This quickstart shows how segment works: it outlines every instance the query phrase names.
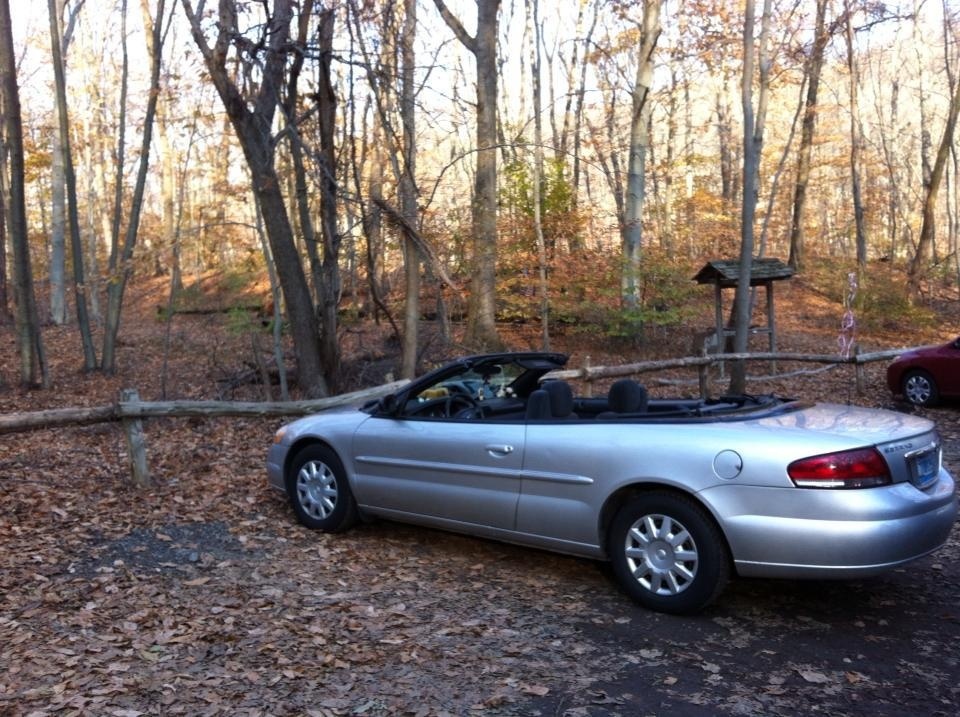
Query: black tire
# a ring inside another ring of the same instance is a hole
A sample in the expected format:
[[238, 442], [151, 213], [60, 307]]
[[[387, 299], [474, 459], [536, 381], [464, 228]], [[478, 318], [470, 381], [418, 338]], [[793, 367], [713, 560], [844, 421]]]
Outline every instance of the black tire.
[[914, 369], [906, 373], [902, 380], [902, 391], [908, 402], [920, 406], [931, 406], [937, 404], [939, 400], [939, 389], [932, 375], [921, 369]]
[[353, 526], [358, 520], [357, 507], [342, 464], [336, 453], [324, 445], [312, 444], [301, 449], [290, 462], [286, 477], [286, 490], [299, 523], [309, 528], [326, 532], [342, 532]]
[[608, 550], [614, 572], [622, 587], [630, 597], [643, 606], [656, 611], [674, 614], [688, 614], [700, 611], [717, 598], [730, 578], [730, 554], [724, 537], [712, 519], [700, 505], [683, 495], [661, 491], [638, 494], [622, 506], [616, 515], [609, 531]]

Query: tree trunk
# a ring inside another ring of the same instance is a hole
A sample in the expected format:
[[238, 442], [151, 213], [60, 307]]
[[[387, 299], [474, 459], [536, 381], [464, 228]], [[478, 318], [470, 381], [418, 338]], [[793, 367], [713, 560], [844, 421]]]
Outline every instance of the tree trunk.
[[201, 26], [202, 18], [194, 11], [191, 0], [181, 0], [195, 40], [241, 146], [250, 171], [252, 190], [263, 212], [264, 223], [285, 300], [298, 367], [301, 386], [311, 395], [326, 395], [328, 391], [320, 349], [321, 340], [310, 294], [300, 257], [297, 251], [292, 227], [276, 170], [273, 138], [270, 130], [277, 105], [287, 55], [292, 6], [291, 0], [275, 0], [264, 43], [268, 51], [258, 72], [258, 90], [256, 96], [244, 97], [225, 67], [230, 42], [241, 39], [237, 25], [237, 5], [229, 0], [221, 0], [216, 42], [212, 48], [208, 43]]
[[549, 300], [546, 244], [543, 231], [541, 211], [541, 191], [543, 168], [542, 126], [541, 113], [541, 80], [540, 43], [539, 0], [526, 0], [527, 28], [530, 43], [534, 130], [534, 156], [532, 185], [533, 216], [538, 258], [541, 330], [541, 346], [544, 351], [550, 351], [549, 312]]
[[[573, 170], [572, 174], [573, 204], [577, 206], [579, 198], [581, 133], [583, 122], [583, 109], [586, 92], [587, 73], [589, 65], [587, 58], [591, 46], [592, 38], [597, 22], [601, 0], [596, 0], [593, 4], [593, 14], [591, 24], [584, 41], [583, 60], [581, 64], [581, 70], [580, 77], [576, 92], [576, 102], [573, 121]], [[577, 251], [582, 247], [579, 236], [571, 246], [571, 251]]]
[[100, 319], [98, 296], [98, 264], [96, 260], [96, 249], [98, 237], [109, 236], [109, 231], [102, 235], [98, 231], [102, 214], [100, 210], [100, 198], [97, 174], [103, 170], [102, 158], [98, 151], [98, 145], [102, 135], [97, 127], [97, 118], [93, 117], [91, 112], [85, 112], [80, 121], [82, 136], [82, 176], [88, 179], [80, 187], [84, 194], [84, 224], [82, 234], [84, 241], [83, 249], [88, 290], [87, 295], [92, 323], [96, 325]]
[[720, 173], [721, 181], [721, 195], [726, 209], [731, 205], [737, 195], [737, 185], [735, 175], [735, 157], [732, 122], [732, 111], [724, 94], [725, 88], [717, 91], [716, 98], [717, 128], [719, 144]]
[[[381, 297], [380, 283], [384, 252], [382, 211], [378, 202], [383, 200], [384, 168], [383, 130], [377, 114], [373, 121], [370, 167], [367, 180], [367, 200], [364, 213], [364, 231], [366, 242], [367, 273], [372, 311], [375, 321], [378, 325], [381, 310], [392, 324], [393, 318]], [[358, 177], [356, 181], [358, 195], [362, 196], [362, 184]]]
[[638, 275], [641, 257], [643, 208], [646, 190], [645, 180], [646, 155], [649, 144], [648, 128], [651, 109], [649, 97], [653, 76], [653, 55], [660, 33], [660, 0], [643, 0], [643, 14], [637, 71], [632, 97], [632, 108], [627, 180], [622, 236], [623, 268], [621, 299], [624, 306], [629, 309], [636, 309], [639, 303]]
[[937, 154], [931, 172], [929, 187], [924, 198], [921, 229], [917, 248], [908, 270], [908, 285], [913, 296], [919, 296], [921, 281], [928, 262], [935, 235], [935, 213], [938, 193], [952, 145], [960, 108], [960, 81], [955, 81], [947, 119]]
[[850, 145], [851, 188], [854, 212], [857, 262], [861, 270], [866, 269], [867, 259], [867, 248], [864, 211], [862, 199], [860, 174], [861, 166], [862, 136], [859, 119], [859, 69], [854, 44], [852, 10], [850, 0], [845, 0], [845, 32], [849, 78], [850, 108]]
[[890, 90], [890, 115], [888, 123], [884, 122], [883, 113], [878, 101], [877, 114], [879, 121], [880, 146], [882, 150], [883, 162], [887, 177], [886, 225], [888, 244], [888, 256], [892, 262], [896, 259], [898, 251], [899, 217], [900, 205], [900, 189], [898, 185], [897, 166], [897, 155], [893, 146], [896, 141], [894, 128], [899, 125], [899, 99], [900, 85], [898, 80], [894, 79], [891, 83]]
[[[674, 67], [671, 71], [669, 97], [667, 103], [667, 135], [665, 145], [666, 156], [663, 165], [668, 168], [663, 177], [663, 192], [656, 190], [658, 173], [654, 172], [655, 194], [660, 197], [657, 202], [660, 225], [659, 229], [660, 239], [660, 246], [671, 258], [675, 252], [675, 243], [673, 213], [675, 188], [673, 168], [676, 166], [678, 126], [678, 97], [680, 85], [678, 71]], [[676, 66], [680, 64], [680, 59], [675, 52], [670, 62]]]
[[49, 282], [50, 286], [50, 316], [55, 325], [64, 325], [67, 320], [66, 289], [66, 244], [65, 240], [66, 228], [66, 199], [63, 160], [63, 152], [60, 141], [60, 135], [57, 131], [51, 139], [51, 205]]
[[321, 195], [321, 224], [323, 243], [322, 266], [322, 282], [319, 293], [320, 337], [320, 356], [325, 378], [329, 389], [336, 392], [338, 387], [340, 360], [337, 331], [338, 321], [337, 310], [341, 292], [339, 265], [340, 236], [337, 227], [337, 169], [335, 139], [336, 113], [336, 95], [333, 89], [331, 67], [334, 50], [333, 42], [336, 13], [333, 9], [323, 9], [320, 14], [320, 23], [318, 34], [320, 65], [317, 77], [319, 85], [316, 94], [317, 99], [320, 140], [319, 164]]
[[[60, 133], [54, 133], [52, 140], [51, 175], [51, 215], [50, 238], [50, 267], [49, 271], [51, 320], [58, 326], [67, 322], [66, 281], [66, 206], [65, 177]], [[61, 61], [65, 64], [65, 59], [78, 13], [84, 4], [81, 3], [72, 7], [66, 28], [61, 36]], [[63, 17], [65, 0], [55, 0], [58, 23]]]
[[[101, 116], [92, 118], [91, 131], [94, 146], [92, 160], [93, 170], [91, 178], [92, 188], [100, 200], [97, 210], [98, 221], [91, 225], [90, 236], [85, 250], [88, 261], [91, 308], [91, 313], [98, 323], [102, 321], [102, 313], [100, 297], [100, 253], [109, 256], [113, 243], [113, 204], [110, 200], [111, 193], [108, 180], [108, 160], [113, 134], [105, 129], [105, 118]], [[104, 103], [100, 87], [93, 90], [96, 94], [96, 103]]]
[[[403, 162], [399, 185], [400, 212], [409, 226], [419, 227], [415, 165], [416, 155], [416, 133], [415, 114], [416, 104], [415, 69], [416, 0], [404, 0], [404, 19], [401, 37], [401, 87], [400, 110], [403, 133]], [[403, 241], [404, 248], [406, 293], [401, 371], [401, 378], [412, 378], [416, 375], [420, 310], [420, 251], [413, 238], [405, 233]]]
[[[20, 380], [23, 385], [33, 386], [39, 383], [47, 388], [49, 381], [34, 290], [29, 248], [24, 175], [24, 153], [20, 102], [9, 4], [8, 0], [0, 0], [0, 96], [4, 108], [3, 117], [4, 138], [8, 147], [10, 185], [9, 190], [9, 211], [8, 224], [13, 251], [14, 290], [16, 303], [16, 330], [20, 361]], [[0, 252], [6, 250], [0, 244]]]
[[[0, 149], [0, 326], [8, 325], [14, 320], [10, 311], [7, 278], [7, 228], [6, 205], [7, 197], [6, 184], [1, 177], [5, 174], [6, 165], [4, 149]], [[4, 90], [0, 86], [0, 98]]]
[[[314, 301], [319, 306], [323, 276], [322, 261], [318, 245], [318, 241], [313, 219], [304, 154], [303, 140], [297, 121], [300, 100], [299, 81], [305, 58], [303, 53], [296, 53], [293, 58], [286, 83], [287, 91], [282, 104], [286, 123], [285, 129], [289, 138], [290, 157], [293, 170], [292, 189], [296, 210], [293, 217], [295, 232], [299, 227], [299, 234], [307, 253], [314, 292]], [[306, 44], [314, 5], [313, 0], [305, 0], [298, 21], [297, 43], [302, 47]]]
[[171, 144], [168, 135], [171, 129], [166, 117], [161, 113], [157, 119], [157, 136], [161, 169], [161, 202], [163, 247], [170, 249], [170, 260], [169, 271], [171, 278], [171, 292], [175, 294], [183, 290], [178, 223], [177, 179], [178, 171], [177, 157]]
[[117, 134], [115, 157], [116, 164], [114, 180], [114, 195], [109, 244], [108, 275], [108, 283], [112, 282], [118, 270], [118, 262], [120, 254], [120, 236], [122, 219], [125, 169], [126, 125], [126, 109], [129, 80], [129, 55], [127, 41], [127, 0], [121, 0], [121, 73], [118, 103]]
[[434, 0], [444, 20], [465, 47], [474, 55], [477, 72], [477, 159], [473, 203], [473, 240], [471, 288], [465, 343], [481, 350], [501, 348], [502, 344], [496, 329], [497, 186], [497, 61], [496, 44], [500, 0], [477, 0], [477, 30], [475, 36], [470, 36], [441, 0]]
[[[619, 96], [615, 88], [611, 87], [609, 102], [605, 114], [603, 140], [610, 149], [599, 152], [598, 156], [602, 171], [614, 200], [616, 215], [623, 225], [622, 219], [625, 215], [625, 205], [623, 181], [623, 175], [618, 152], [614, 149], [618, 146], [615, 120], [617, 107], [620, 101]], [[598, 146], [602, 146], [599, 130], [592, 127], [588, 117], [587, 122]]]
[[267, 269], [273, 306], [272, 319], [272, 339], [274, 358], [277, 365], [282, 401], [289, 401], [289, 391], [282, 339], [282, 298], [276, 268], [264, 229], [263, 222], [263, 212], [258, 204], [256, 208], [257, 234], [260, 241]]
[[157, 0], [155, 17], [151, 19], [148, 0], [141, 0], [141, 11], [150, 62], [150, 88], [142, 130], [142, 136], [138, 171], [129, 211], [123, 245], [117, 257], [111, 256], [112, 276], [107, 288], [107, 310], [105, 319], [102, 367], [105, 372], [112, 373], [116, 370], [116, 345], [126, 284], [133, 272], [133, 255], [137, 240], [148, 171], [153, 128], [160, 89], [160, 74], [163, 52], [165, 0]]
[[807, 84], [805, 108], [801, 131], [801, 142], [799, 146], [790, 235], [790, 241], [788, 265], [797, 271], [801, 270], [804, 256], [803, 223], [807, 189], [810, 177], [813, 144], [818, 108], [818, 93], [824, 55], [829, 35], [826, 31], [825, 22], [827, 0], [817, 0], [817, 9], [814, 44], [811, 54], [806, 64]]
[[[370, 132], [356, 129], [356, 102], [350, 105], [350, 131], [352, 136], [361, 137], [363, 141], [350, 143], [353, 171], [353, 183], [358, 197], [365, 197], [363, 215], [363, 230], [366, 241], [366, 260], [368, 279], [369, 301], [374, 319], [378, 326], [381, 313], [386, 317], [399, 343], [403, 346], [405, 338], [381, 295], [381, 284], [389, 292], [389, 284], [384, 272], [386, 247], [383, 237], [383, 223], [384, 207], [388, 205], [384, 198], [385, 165], [389, 164], [399, 187], [403, 177], [403, 147], [396, 141], [398, 134], [391, 124], [392, 98], [391, 90], [399, 84], [393, 80], [396, 72], [396, 53], [391, 39], [397, 35], [394, 13], [387, 11], [383, 13], [380, 33], [384, 40], [380, 48], [379, 57], [375, 58], [367, 51], [359, 18], [362, 14], [355, 1], [351, 0], [349, 18], [353, 19], [355, 31], [351, 35], [351, 52], [354, 42], [359, 43], [368, 80], [373, 91], [373, 100], [376, 104]], [[362, 149], [360, 158], [356, 157], [358, 143]], [[367, 165], [366, 181], [360, 176]]]
[[96, 357], [92, 336], [88, 312], [87, 286], [85, 281], [83, 245], [80, 235], [80, 227], [75, 173], [72, 158], [64, 65], [62, 54], [62, 41], [57, 4], [56, 0], [49, 0], [51, 55], [54, 72], [58, 127], [59, 146], [63, 170], [63, 178], [66, 190], [75, 291], [75, 302], [83, 350], [85, 371], [93, 371], [96, 367]]
[[[735, 318], [734, 353], [743, 353], [747, 352], [751, 313], [750, 288], [754, 242], [754, 224], [758, 194], [759, 167], [763, 142], [763, 135], [769, 83], [770, 60], [767, 54], [771, 7], [771, 0], [764, 0], [759, 52], [755, 51], [754, 30], [754, 0], [747, 0], [744, 24], [744, 66], [741, 90], [742, 106], [744, 122], [743, 137], [743, 192], [741, 218], [741, 244], [739, 274], [734, 306]], [[746, 385], [746, 361], [734, 361], [731, 369], [730, 394], [744, 393]], [[756, 114], [753, 107], [753, 82], [755, 54], [759, 54], [759, 93]]]

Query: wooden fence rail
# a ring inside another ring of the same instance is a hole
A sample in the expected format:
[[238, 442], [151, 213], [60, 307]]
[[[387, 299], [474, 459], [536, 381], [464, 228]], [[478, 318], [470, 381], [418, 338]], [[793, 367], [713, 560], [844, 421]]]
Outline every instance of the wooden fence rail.
[[[137, 392], [131, 389], [122, 390], [119, 402], [108, 406], [54, 409], [0, 416], [0, 435], [59, 427], [111, 422], [120, 422], [124, 430], [134, 483], [143, 486], [151, 483], [147, 461], [142, 419], [160, 417], [212, 417], [233, 416], [266, 417], [302, 416], [383, 396], [398, 390], [409, 382], [397, 381], [372, 388], [322, 399], [286, 402], [239, 402], [217, 401], [141, 401]], [[588, 384], [601, 379], [628, 376], [676, 368], [698, 368], [701, 395], [708, 395], [707, 372], [712, 365], [729, 361], [783, 361], [855, 365], [857, 372], [857, 391], [863, 393], [862, 367], [867, 363], [890, 359], [910, 349], [897, 349], [862, 354], [858, 352], [849, 357], [792, 353], [706, 354], [696, 357], [640, 362], [615, 366], [589, 366], [551, 372], [551, 377], [583, 381]]]
[[109, 422], [121, 422], [127, 443], [132, 481], [139, 486], [151, 485], [151, 481], [146, 454], [146, 443], [142, 423], [142, 418], [159, 417], [211, 417], [224, 416], [277, 417], [306, 415], [334, 408], [358, 403], [393, 392], [406, 385], [407, 381], [398, 381], [372, 388], [322, 399], [286, 402], [173, 401], [157, 402], [140, 401], [136, 389], [121, 390], [120, 401], [114, 405], [97, 407], [56, 409], [0, 416], [0, 435], [72, 425], [86, 425]]
[[799, 362], [839, 365], [854, 365], [856, 370], [856, 382], [858, 394], [863, 395], [863, 366], [868, 363], [885, 360], [895, 357], [911, 349], [904, 348], [866, 353], [856, 352], [848, 357], [837, 355], [822, 355], [778, 352], [715, 354], [706, 354], [696, 357], [639, 362], [614, 366], [586, 366], [576, 369], [567, 369], [551, 372], [552, 377], [567, 380], [580, 380], [589, 384], [600, 379], [626, 377], [646, 373], [676, 368], [698, 368], [701, 397], [706, 397], [708, 393], [707, 371], [714, 365], [730, 361], [744, 360], [748, 361]]
[[398, 381], [369, 389], [322, 399], [285, 402], [258, 402], [190, 401], [184, 400], [157, 402], [140, 401], [135, 393], [121, 396], [121, 400], [116, 404], [107, 406], [53, 409], [24, 413], [0, 415], [0, 435], [71, 425], [85, 425], [151, 417], [234, 416], [266, 417], [301, 416], [382, 396], [399, 389], [407, 381]]

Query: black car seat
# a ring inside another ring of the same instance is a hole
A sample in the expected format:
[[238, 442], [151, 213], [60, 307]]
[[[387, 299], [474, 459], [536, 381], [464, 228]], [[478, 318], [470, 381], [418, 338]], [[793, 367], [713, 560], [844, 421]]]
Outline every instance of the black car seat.
[[578, 418], [574, 411], [574, 399], [572, 390], [567, 383], [557, 380], [552, 380], [542, 384], [540, 388], [531, 393], [527, 401], [526, 420], [573, 419]]
[[566, 382], [558, 380], [553, 380], [543, 383], [541, 388], [549, 394], [550, 412], [550, 417], [556, 419], [572, 419], [577, 417], [574, 413], [574, 397], [571, 387]]
[[648, 395], [644, 386], [631, 379], [620, 379], [612, 384], [608, 392], [608, 411], [599, 414], [597, 418], [614, 418], [626, 414], [633, 414], [646, 412], [648, 405]]
[[545, 420], [550, 418], [550, 397], [546, 390], [540, 389], [532, 391], [527, 400], [526, 411], [526, 421], [534, 421]]

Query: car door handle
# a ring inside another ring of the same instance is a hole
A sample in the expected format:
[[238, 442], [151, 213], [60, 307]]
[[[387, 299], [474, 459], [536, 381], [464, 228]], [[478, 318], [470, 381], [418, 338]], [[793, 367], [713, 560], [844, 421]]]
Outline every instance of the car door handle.
[[510, 454], [514, 451], [514, 447], [512, 445], [496, 444], [491, 444], [486, 446], [486, 450], [493, 455], [505, 456]]

